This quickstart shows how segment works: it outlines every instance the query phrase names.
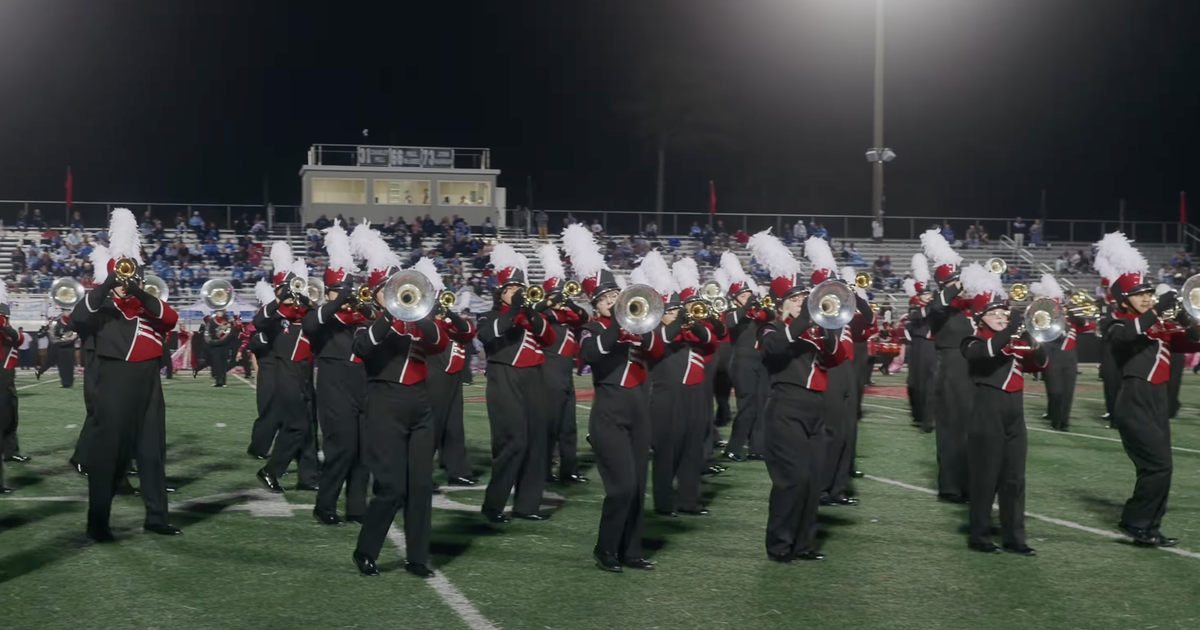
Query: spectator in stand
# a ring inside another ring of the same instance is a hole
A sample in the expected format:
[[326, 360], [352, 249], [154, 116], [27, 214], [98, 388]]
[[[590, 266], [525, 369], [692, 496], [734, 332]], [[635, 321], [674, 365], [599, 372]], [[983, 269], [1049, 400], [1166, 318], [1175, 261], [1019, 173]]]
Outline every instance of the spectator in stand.
[[1029, 229], [1029, 234], [1032, 247], [1036, 248], [1042, 246], [1043, 231], [1043, 227], [1040, 219], [1036, 219]]
[[696, 239], [700, 238], [703, 232], [703, 230], [700, 226], [698, 222], [693, 222], [693, 226], [689, 230], [689, 237]]
[[47, 227], [45, 222], [41, 215], [40, 209], [34, 209], [30, 224], [31, 227], [39, 229], [43, 229]]
[[594, 235], [599, 236], [604, 234], [604, 230], [599, 220], [594, 218], [590, 228], [593, 234]]
[[1065, 252], [1055, 260], [1055, 271], [1056, 275], [1062, 275], [1068, 273], [1070, 265], [1069, 255]]
[[807, 230], [803, 221], [804, 220], [798, 220], [794, 225], [792, 231], [792, 237], [795, 242], [803, 243], [807, 238]]
[[79, 230], [83, 230], [84, 226], [80, 211], [77, 210], [72, 213], [72, 220], [70, 226], [72, 229]]
[[955, 237], [954, 232], [948, 222], [943, 225], [942, 232], [943, 236], [952, 247], [955, 243]]
[[321, 214], [314, 223], [314, 227], [319, 230], [323, 230], [331, 226], [332, 224], [325, 214]]
[[497, 236], [497, 229], [490, 216], [484, 218], [482, 226], [482, 232], [483, 236]]
[[1166, 283], [1173, 277], [1173, 273], [1165, 262], [1160, 268], [1158, 272], [1158, 283]]
[[651, 221], [645, 225], [643, 232], [644, 236], [650, 239], [656, 239], [658, 235], [658, 227], [655, 221]]
[[1018, 216], [1012, 225], [1013, 239], [1018, 248], [1024, 246], [1025, 235], [1027, 230], [1027, 227], [1022, 218]]
[[[743, 246], [747, 245], [751, 235], [740, 229], [734, 234], [734, 240]], [[802, 224], [797, 223], [802, 226], [803, 228]]]
[[816, 223], [816, 229], [813, 233], [813, 235], [823, 239], [831, 243], [832, 241], [831, 237], [828, 231], [822, 223]]
[[874, 243], [879, 244], [883, 242], [884, 231], [882, 221], [878, 220], [872, 220], [872, 236]]
[[549, 217], [543, 210], [539, 210], [536, 215], [535, 220], [538, 232], [538, 238], [541, 240], [548, 240], [548, 229]]
[[973, 249], [978, 248], [980, 244], [978, 236], [978, 230], [976, 225], [970, 225], [966, 233], [964, 246], [969, 249]]
[[26, 255], [22, 248], [22, 244], [18, 244], [18, 246], [14, 249], [11, 260], [12, 260], [13, 271], [17, 273], [22, 273], [26, 267]]
[[197, 237], [203, 238], [205, 230], [205, 224], [203, 219], [200, 215], [200, 211], [194, 211], [192, 215], [188, 220], [188, 224], [191, 230], [196, 233]]

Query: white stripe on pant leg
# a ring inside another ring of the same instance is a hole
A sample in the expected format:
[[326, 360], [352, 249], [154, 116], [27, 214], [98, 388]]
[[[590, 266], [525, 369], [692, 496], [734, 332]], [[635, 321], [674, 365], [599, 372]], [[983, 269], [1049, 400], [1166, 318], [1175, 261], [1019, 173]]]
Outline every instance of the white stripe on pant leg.
[[[1130, 537], [1120, 534], [1064, 520], [1033, 513], [1025, 512], [1026, 517], [1077, 530], [1116, 540], [1133, 541]], [[938, 494], [936, 490], [913, 485], [898, 481], [879, 477], [872, 475], [865, 475], [864, 478], [914, 491], [934, 495]], [[1159, 550], [1195, 559], [1200, 559], [1200, 553], [1177, 548], [1168, 548], [1158, 547]]]
[[[434, 576], [425, 580], [448, 607], [456, 613], [466, 626], [474, 630], [499, 630], [499, 628], [484, 617], [469, 601], [444, 575], [441, 571], [436, 571]], [[387, 536], [403, 555], [406, 548], [406, 540], [402, 531], [393, 526], [389, 530]]]

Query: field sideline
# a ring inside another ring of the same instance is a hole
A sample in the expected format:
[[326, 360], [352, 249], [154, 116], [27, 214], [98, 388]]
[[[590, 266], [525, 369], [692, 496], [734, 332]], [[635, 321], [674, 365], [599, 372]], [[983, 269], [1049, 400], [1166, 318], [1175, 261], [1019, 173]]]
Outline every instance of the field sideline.
[[[380, 560], [381, 578], [361, 578], [350, 559], [358, 529], [321, 527], [310, 517], [314, 493], [293, 491], [295, 475], [282, 479], [289, 492], [281, 499], [260, 491], [253, 475], [260, 463], [244, 455], [255, 407], [251, 385], [231, 377], [228, 389], [212, 389], [207, 374], [164, 382], [168, 427], [168, 479], [180, 490], [171, 496], [174, 521], [186, 534], [170, 539], [141, 533], [142, 507], [138, 498], [118, 497], [114, 510], [115, 545], [93, 546], [84, 537], [86, 482], [65, 466], [83, 418], [81, 382], [62, 390], [52, 372], [39, 381], [19, 371], [22, 452], [35, 458], [28, 464], [8, 464], [8, 480], [19, 492], [0, 500], [0, 629], [183, 628], [191, 629], [396, 628], [606, 630], [722, 628], [1082, 628], [1200, 628], [1200, 393], [1200, 377], [1185, 374], [1184, 409], [1172, 425], [1176, 472], [1164, 533], [1182, 539], [1178, 549], [1135, 549], [1114, 529], [1133, 482], [1133, 469], [1115, 433], [1098, 422], [1102, 404], [1094, 369], [1083, 369], [1070, 434], [1051, 432], [1040, 418], [1045, 404], [1040, 384], [1032, 384], [1026, 400], [1029, 447], [1027, 498], [1029, 544], [1038, 550], [1037, 558], [983, 555], [966, 550], [966, 508], [935, 502], [935, 439], [910, 427], [902, 376], [879, 377], [860, 428], [859, 467], [869, 475], [855, 484], [862, 505], [821, 510], [825, 562], [785, 566], [766, 561], [763, 543], [769, 480], [762, 462], [729, 464], [729, 472], [704, 482], [711, 517], [647, 518], [646, 547], [658, 570], [609, 575], [591, 565], [602, 490], [584, 439], [589, 402], [581, 395], [578, 420], [581, 451], [592, 484], [548, 487], [546, 505], [555, 512], [552, 522], [489, 525], [478, 514], [482, 489], [455, 489], [435, 496], [433, 559], [441, 577], [425, 582], [402, 572], [402, 534], [395, 528]], [[486, 476], [490, 455], [481, 375], [465, 392], [468, 447], [477, 471]]]

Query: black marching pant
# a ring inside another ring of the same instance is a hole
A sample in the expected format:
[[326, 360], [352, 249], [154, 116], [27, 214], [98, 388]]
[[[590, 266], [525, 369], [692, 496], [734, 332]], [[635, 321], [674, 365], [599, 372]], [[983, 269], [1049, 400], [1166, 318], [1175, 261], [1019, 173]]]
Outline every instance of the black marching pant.
[[84, 361], [83, 390], [85, 409], [85, 418], [76, 443], [72, 460], [81, 465], [86, 469], [88, 465], [89, 448], [96, 430], [96, 421], [95, 410], [97, 390], [96, 385], [98, 378], [99, 368], [94, 350], [83, 349]]
[[320, 369], [316, 386], [318, 419], [323, 439], [324, 462], [321, 468], [319, 488], [316, 499], [316, 512], [331, 515], [336, 514], [338, 499], [344, 485], [346, 497], [346, 515], [361, 516], [366, 512], [369, 474], [363, 458], [365, 434], [364, 430], [367, 378], [364, 364], [334, 359], [321, 358], [318, 364]]
[[595, 386], [595, 397], [589, 420], [589, 440], [596, 458], [596, 467], [603, 483], [605, 492], [596, 547], [597, 553], [614, 554], [623, 559], [634, 559], [643, 557], [642, 535], [651, 433], [649, 397], [649, 384], [631, 388], [601, 383]]
[[545, 363], [542, 369], [545, 383], [548, 433], [546, 468], [547, 477], [552, 471], [554, 453], [557, 447], [560, 460], [559, 470], [560, 478], [565, 479], [569, 476], [576, 474], [578, 470], [576, 396], [574, 381], [574, 371], [575, 357], [547, 354]]
[[653, 472], [653, 497], [655, 510], [663, 513], [676, 511], [674, 481], [678, 478], [678, 509], [685, 511], [697, 511], [701, 509], [701, 477], [704, 461], [704, 442], [712, 421], [711, 401], [703, 383], [692, 385], [655, 383], [652, 387], [650, 405], [652, 418]]
[[716, 432], [715, 427], [721, 427], [729, 425], [732, 420], [730, 402], [733, 386], [731, 371], [731, 363], [734, 353], [733, 343], [719, 343], [714, 357], [706, 366], [706, 379], [710, 384], [716, 404], [716, 411], [714, 421], [714, 436]]
[[218, 386], [225, 386], [229, 367], [229, 349], [224, 345], [210, 345], [210, 358], [211, 372]]
[[731, 435], [726, 450], [740, 456], [743, 448], [748, 444], [750, 453], [761, 454], [765, 452], [763, 414], [769, 387], [766, 371], [758, 351], [746, 349], [735, 349], [730, 371], [737, 398], [737, 413], [733, 420]]
[[908, 355], [908, 394], [914, 423], [919, 425], [922, 431], [926, 433], [932, 432], [935, 427], [935, 420], [933, 395], [935, 390], [938, 356], [933, 340], [922, 338], [916, 338], [910, 343]]
[[938, 492], [943, 495], [968, 496], [967, 454], [967, 438], [966, 431], [973, 408], [973, 398], [976, 388], [968, 373], [968, 364], [960, 349], [956, 347], [938, 350], [938, 371], [936, 379], [937, 421], [937, 431], [936, 440], [938, 468]]
[[466, 450], [463, 417], [463, 376], [469, 369], [465, 367], [459, 372], [450, 374], [440, 370], [430, 370], [427, 381], [433, 416], [435, 450], [440, 454], [440, 462], [448, 478], [473, 478], [473, 470]]
[[398, 512], [403, 509], [407, 562], [414, 564], [427, 564], [429, 560], [433, 485], [433, 438], [432, 415], [425, 383], [413, 385], [372, 381], [367, 384], [365, 461], [368, 469], [375, 479], [375, 492], [368, 506], [357, 544], [357, 551], [377, 560], [387, 534]]
[[766, 550], [769, 555], [782, 558], [817, 550], [817, 514], [822, 485], [823, 458], [825, 450], [824, 426], [821, 414], [823, 393], [791, 385], [780, 385], [773, 388], [765, 407], [765, 461], [772, 483], [766, 532]]
[[[865, 342], [855, 342], [853, 346], [855, 355], [853, 363], [856, 380], [854, 394], [855, 399], [856, 419], [861, 418], [863, 414], [862, 403], [866, 388], [871, 379], [872, 358], [869, 354], [869, 344]], [[857, 430], [855, 431], [854, 447], [852, 447], [852, 454], [856, 447]]]
[[[164, 349], [164, 352], [160, 360], [160, 369], [165, 367], [165, 377], [169, 379], [173, 378], [173, 357], [171, 352]], [[87, 360], [85, 356], [85, 373], [86, 375], [87, 364]]]
[[1056, 347], [1049, 351], [1049, 367], [1043, 374], [1047, 395], [1047, 412], [1052, 429], [1067, 430], [1069, 425], [1078, 372], [1078, 359], [1076, 350], [1065, 351]]
[[72, 387], [74, 382], [74, 371], [76, 360], [76, 350], [73, 342], [69, 345], [59, 345], [57, 348], [57, 365], [62, 387], [67, 388]]
[[546, 463], [547, 415], [543, 365], [521, 368], [499, 363], [489, 363], [487, 367], [487, 382], [486, 395], [492, 446], [492, 476], [486, 489], [483, 510], [493, 512], [502, 512], [515, 485], [516, 492], [512, 511], [523, 514], [539, 513], [545, 482]]
[[1133, 493], [1124, 506], [1122, 524], [1158, 533], [1166, 510], [1173, 469], [1166, 384], [1154, 385], [1143, 379], [1132, 377], [1123, 379], [1113, 412], [1113, 425], [1119, 431], [1126, 453], [1135, 465], [1137, 477]]
[[993, 499], [998, 495], [1002, 539], [1004, 544], [1011, 547], [1022, 547], [1026, 543], [1024, 520], [1025, 494], [1025, 472], [1027, 452], [1027, 435], [1024, 417], [1023, 391], [1009, 392], [985, 385], [977, 385], [975, 389], [975, 407], [966, 427], [969, 458], [970, 518], [970, 543], [985, 544], [991, 542], [991, 515]]
[[[10, 439], [15, 438], [18, 414], [18, 400], [15, 385], [15, 370], [0, 369], [0, 451], [6, 452], [5, 448]], [[4, 467], [3, 458], [0, 458], [0, 487], [4, 487]]]
[[114, 493], [124, 480], [132, 457], [137, 459], [141, 493], [146, 509], [145, 525], [166, 524], [168, 511], [165, 472], [165, 408], [162, 393], [158, 361], [129, 362], [98, 356], [95, 364], [97, 371], [95, 406], [96, 428], [88, 447], [89, 526], [104, 527], [108, 525]]
[[1186, 353], [1181, 353], [1171, 352], [1170, 375], [1168, 383], [1168, 417], [1174, 419], [1181, 407], [1180, 399], [1179, 397], [1186, 359]]
[[[298, 461], [298, 484], [311, 486], [319, 484], [319, 473], [315, 456], [315, 428], [312, 417], [312, 364], [307, 361], [298, 362], [274, 357], [274, 391], [268, 411], [273, 423], [280, 427], [275, 445], [265, 469], [277, 479], [283, 475], [293, 460]], [[314, 456], [310, 463], [305, 454], [311, 448]]]
[[258, 359], [259, 375], [255, 382], [257, 411], [258, 415], [253, 424], [250, 444], [248, 451], [260, 457], [265, 457], [269, 454], [276, 435], [280, 428], [276, 422], [280, 419], [270, 413], [271, 402], [275, 394], [274, 379], [274, 371], [275, 359], [269, 356], [265, 356]]
[[855, 395], [856, 391], [856, 375], [854, 363], [845, 362], [827, 371], [827, 388], [822, 397], [822, 415], [824, 424], [825, 440], [824, 470], [822, 489], [831, 497], [836, 498], [848, 495], [850, 474], [853, 466], [853, 444], [857, 436], [857, 423]]
[[1107, 340], [1102, 340], [1102, 352], [1099, 373], [1102, 381], [1105, 404], [1105, 413], [1111, 416], [1115, 409], [1116, 401], [1122, 382], [1122, 377], [1115, 364], [1115, 360], [1112, 354], [1111, 346]]

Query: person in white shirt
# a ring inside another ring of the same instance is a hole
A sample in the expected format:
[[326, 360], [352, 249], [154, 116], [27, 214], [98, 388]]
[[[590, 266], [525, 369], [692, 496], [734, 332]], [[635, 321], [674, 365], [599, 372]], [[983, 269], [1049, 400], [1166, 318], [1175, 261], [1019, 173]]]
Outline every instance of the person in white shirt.
[[802, 220], [798, 220], [793, 227], [793, 239], [798, 242], [804, 242], [807, 238], [807, 228]]

